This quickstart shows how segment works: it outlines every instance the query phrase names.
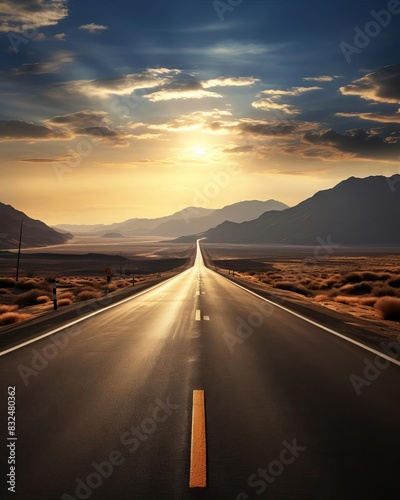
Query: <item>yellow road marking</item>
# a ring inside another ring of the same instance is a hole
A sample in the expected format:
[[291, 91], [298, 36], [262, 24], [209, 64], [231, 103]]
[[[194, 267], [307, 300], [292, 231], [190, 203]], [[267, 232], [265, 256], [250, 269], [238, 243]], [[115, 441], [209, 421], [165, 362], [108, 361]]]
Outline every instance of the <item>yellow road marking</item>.
[[192, 424], [191, 451], [190, 474], [189, 488], [203, 488], [207, 486], [207, 475], [206, 452], [206, 432], [205, 409], [205, 399], [203, 390], [193, 390], [193, 397]]

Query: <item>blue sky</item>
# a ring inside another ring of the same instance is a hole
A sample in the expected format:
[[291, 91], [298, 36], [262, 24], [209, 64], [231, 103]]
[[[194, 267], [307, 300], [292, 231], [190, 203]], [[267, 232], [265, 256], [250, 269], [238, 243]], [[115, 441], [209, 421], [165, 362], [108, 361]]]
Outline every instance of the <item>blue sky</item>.
[[0, 136], [3, 178], [1, 200], [51, 224], [113, 222], [135, 217], [165, 215], [195, 204], [215, 208], [244, 199], [278, 199], [291, 205], [352, 175], [392, 174], [400, 171], [400, 63], [398, 55], [400, 36], [400, 0], [307, 1], [285, 0], [196, 0], [160, 2], [49, 0], [0, 0], [1, 97]]

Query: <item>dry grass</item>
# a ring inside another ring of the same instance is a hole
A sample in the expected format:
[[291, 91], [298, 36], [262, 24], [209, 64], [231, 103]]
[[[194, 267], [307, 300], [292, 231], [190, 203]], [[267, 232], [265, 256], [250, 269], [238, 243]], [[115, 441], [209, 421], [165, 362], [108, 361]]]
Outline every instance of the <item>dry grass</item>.
[[0, 314], [3, 314], [8, 312], [12, 312], [18, 309], [18, 306], [16, 305], [0, 305]]
[[0, 288], [0, 295], [7, 295], [11, 293], [10, 290], [9, 290], [5, 288]]
[[0, 314], [0, 325], [3, 326], [12, 324], [30, 319], [33, 317], [31, 314], [23, 314], [15, 312], [7, 312], [3, 314]]
[[67, 298], [62, 298], [58, 300], [57, 304], [62, 307], [63, 306], [68, 306], [72, 304], [74, 302], [71, 299]]
[[400, 298], [384, 297], [378, 299], [374, 306], [381, 318], [387, 320], [396, 321], [400, 321]]
[[98, 298], [100, 294], [99, 292], [91, 290], [80, 291], [76, 296], [76, 299], [79, 301], [84, 301]]
[[20, 307], [24, 307], [33, 305], [37, 304], [37, 298], [43, 296], [43, 292], [42, 290], [34, 289], [30, 290], [30, 291], [23, 293], [16, 297], [15, 301], [14, 299], [14, 304], [18, 305]]
[[0, 278], [0, 287], [5, 288], [10, 288], [15, 287], [16, 283], [16, 282], [14, 279], [10, 278], [2, 277], [4, 278]]
[[50, 302], [52, 300], [46, 295], [42, 295], [38, 297], [37, 296], [36, 303], [39, 304], [45, 304]]

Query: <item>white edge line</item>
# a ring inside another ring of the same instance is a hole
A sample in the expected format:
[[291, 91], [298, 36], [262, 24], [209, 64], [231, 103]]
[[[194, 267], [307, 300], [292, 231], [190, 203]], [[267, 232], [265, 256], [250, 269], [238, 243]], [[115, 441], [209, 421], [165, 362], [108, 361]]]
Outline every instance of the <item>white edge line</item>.
[[97, 311], [88, 314], [80, 318], [55, 329], [38, 337], [33, 338], [28, 341], [24, 342], [4, 351], [0, 352], [0, 357], [19, 349], [25, 346], [36, 342], [42, 339], [52, 335], [58, 332], [68, 328], [89, 318], [96, 315], [106, 311], [112, 308], [134, 299], [151, 291], [161, 286], [166, 284], [172, 280], [183, 275], [185, 273], [192, 270], [192, 268], [188, 269], [162, 282], [152, 286], [132, 296], [105, 307]]
[[387, 355], [361, 343], [350, 338], [318, 323], [289, 309], [276, 303], [261, 296], [239, 284], [229, 279], [213, 270], [208, 268], [210, 271], [214, 272], [220, 276], [238, 287], [270, 304], [283, 310], [311, 324], [355, 345], [374, 354], [391, 362], [396, 365], [400, 366], [400, 361], [397, 360]]

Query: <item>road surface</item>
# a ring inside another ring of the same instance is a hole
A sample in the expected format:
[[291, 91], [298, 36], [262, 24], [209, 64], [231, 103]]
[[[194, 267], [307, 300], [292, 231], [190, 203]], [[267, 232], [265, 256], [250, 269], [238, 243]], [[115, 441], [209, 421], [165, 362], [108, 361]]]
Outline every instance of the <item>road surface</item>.
[[[42, 339], [5, 353], [0, 358], [1, 388], [1, 498], [40, 500], [71, 499], [128, 500], [230, 499], [235, 500], [274, 499], [384, 500], [397, 497], [400, 447], [400, 367], [309, 322], [247, 292], [206, 267], [198, 250], [195, 266], [162, 285]], [[207, 488], [189, 488], [193, 391], [204, 391], [207, 440]], [[16, 402], [16, 441], [7, 440], [7, 408], [8, 386]], [[15, 459], [15, 493], [8, 491], [7, 476], [11, 468], [5, 459]], [[16, 443], [15, 451], [6, 444]], [[398, 355], [393, 343], [394, 358]]]

